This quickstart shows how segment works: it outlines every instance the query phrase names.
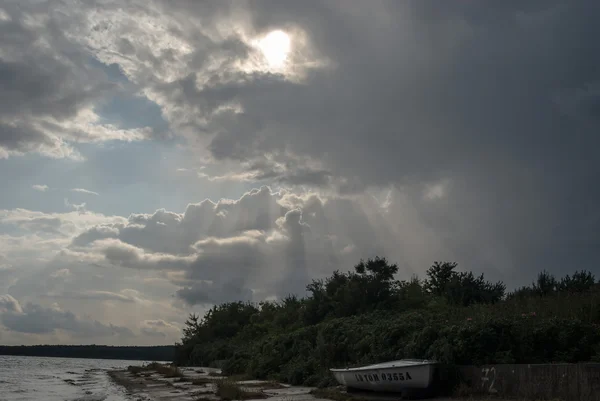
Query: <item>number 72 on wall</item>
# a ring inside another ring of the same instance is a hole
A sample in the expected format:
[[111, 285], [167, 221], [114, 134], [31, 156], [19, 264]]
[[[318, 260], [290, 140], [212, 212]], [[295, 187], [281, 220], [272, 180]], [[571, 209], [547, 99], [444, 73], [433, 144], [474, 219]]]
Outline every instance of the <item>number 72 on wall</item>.
[[497, 393], [497, 389], [494, 388], [494, 385], [496, 377], [496, 372], [495, 367], [490, 367], [492, 368], [482, 368], [481, 387], [488, 390], [486, 391], [489, 393]]

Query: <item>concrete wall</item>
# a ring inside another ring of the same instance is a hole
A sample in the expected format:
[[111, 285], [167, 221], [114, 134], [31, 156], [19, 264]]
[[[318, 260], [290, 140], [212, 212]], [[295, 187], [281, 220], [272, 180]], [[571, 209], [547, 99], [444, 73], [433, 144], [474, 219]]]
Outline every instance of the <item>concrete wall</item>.
[[600, 401], [600, 363], [584, 363], [580, 364], [504, 364], [480, 366], [465, 366], [459, 368], [461, 378], [474, 389], [480, 392], [499, 396], [535, 399], [556, 399], [578, 401]]

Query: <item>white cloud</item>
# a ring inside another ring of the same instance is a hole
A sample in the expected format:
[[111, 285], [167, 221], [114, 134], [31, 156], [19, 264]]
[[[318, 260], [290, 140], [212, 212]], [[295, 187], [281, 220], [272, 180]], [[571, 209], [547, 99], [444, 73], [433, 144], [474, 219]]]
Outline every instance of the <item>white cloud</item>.
[[[127, 219], [96, 214], [91, 212], [51, 214], [21, 210], [3, 211], [0, 222], [14, 226], [29, 233], [27, 249], [37, 249], [43, 241], [54, 241], [49, 249], [54, 264], [61, 267], [49, 271], [48, 277], [59, 281], [49, 282], [39, 291], [57, 299], [92, 299], [123, 302], [132, 298], [119, 291], [91, 287], [85, 290], [72, 287], [81, 282], [81, 275], [73, 273], [74, 266], [81, 264], [100, 274], [160, 274], [170, 272], [165, 278], [172, 286], [163, 288], [190, 304], [204, 305], [234, 299], [260, 299], [292, 293], [303, 293], [305, 285], [314, 277], [321, 277], [336, 269], [350, 269], [359, 258], [373, 256], [377, 253], [400, 253], [401, 246], [394, 244], [392, 237], [385, 239], [385, 223], [375, 220], [379, 211], [349, 198], [319, 196], [315, 193], [296, 194], [288, 191], [273, 192], [267, 186], [247, 192], [237, 200], [206, 201], [189, 205], [183, 214], [160, 210], [152, 214], [133, 214]], [[378, 249], [373, 248], [373, 238], [382, 236]]]
[[73, 192], [97, 196], [99, 196], [99, 193], [85, 189], [81, 188], [75, 188], [70, 190]]
[[104, 224], [124, 224], [128, 219], [117, 216], [106, 216], [101, 214], [88, 211], [82, 212], [52, 213], [47, 213], [18, 208], [10, 210], [0, 210], [0, 224], [11, 225], [33, 233], [47, 232], [58, 233], [64, 235], [76, 235], [90, 228]]
[[70, 276], [71, 274], [70, 270], [68, 268], [64, 268], [51, 273], [50, 277], [51, 276], [53, 278], [58, 278], [60, 277], [65, 278]]
[[37, 191], [44, 192], [48, 190], [50, 188], [46, 185], [41, 185], [37, 184], [39, 185], [32, 185], [32, 189], [36, 190]]
[[19, 303], [15, 298], [8, 294], [3, 294], [5, 295], [0, 295], [0, 313], [22, 313], [22, 309]]
[[122, 293], [117, 293], [108, 291], [94, 290], [89, 290], [85, 291], [69, 291], [58, 293], [49, 293], [45, 295], [50, 298], [67, 299], [86, 300], [109, 301], [117, 301], [121, 302], [130, 303], [136, 302], [136, 298]]
[[[62, 253], [73, 260], [83, 260], [106, 268], [113, 266], [140, 269], [144, 271], [171, 271], [166, 278], [179, 288], [177, 295], [190, 304], [206, 304], [236, 299], [261, 299], [272, 296], [283, 296], [290, 292], [302, 294], [310, 279], [326, 275], [335, 269], [348, 270], [361, 258], [384, 255], [400, 262], [405, 276], [423, 272], [429, 264], [430, 254], [453, 256], [441, 243], [428, 250], [414, 246], [425, 238], [432, 245], [430, 235], [418, 221], [406, 219], [403, 215], [408, 206], [397, 202], [405, 199], [395, 190], [390, 190], [384, 206], [379, 204], [369, 196], [344, 197], [285, 191], [273, 192], [267, 186], [247, 192], [237, 200], [222, 199], [216, 203], [208, 200], [189, 205], [183, 214], [159, 210], [152, 214], [132, 214], [126, 223], [105, 224], [91, 227], [74, 237], [70, 247]], [[406, 243], [398, 242], [398, 238], [405, 238]]]
[[448, 189], [449, 183], [447, 179], [443, 181], [432, 184], [426, 185], [424, 192], [424, 198], [431, 201], [434, 200], [441, 199], [445, 197]]

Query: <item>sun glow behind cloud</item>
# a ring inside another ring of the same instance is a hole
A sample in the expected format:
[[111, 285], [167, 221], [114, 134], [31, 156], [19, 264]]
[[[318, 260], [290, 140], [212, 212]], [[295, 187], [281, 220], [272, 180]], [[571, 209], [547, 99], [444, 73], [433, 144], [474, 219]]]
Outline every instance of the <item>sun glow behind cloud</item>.
[[335, 66], [327, 57], [316, 51], [316, 47], [307, 32], [297, 26], [288, 26], [285, 30], [277, 29], [270, 30], [259, 33], [250, 29], [242, 34], [245, 43], [249, 45], [253, 50], [248, 57], [235, 63], [235, 68], [248, 73], [257, 71], [277, 74], [291, 81], [303, 81], [308, 70], [321, 69]]
[[269, 33], [262, 39], [258, 42], [258, 46], [262, 52], [269, 66], [275, 68], [281, 68], [286, 64], [291, 48], [291, 41], [288, 34], [280, 30], [276, 30]]

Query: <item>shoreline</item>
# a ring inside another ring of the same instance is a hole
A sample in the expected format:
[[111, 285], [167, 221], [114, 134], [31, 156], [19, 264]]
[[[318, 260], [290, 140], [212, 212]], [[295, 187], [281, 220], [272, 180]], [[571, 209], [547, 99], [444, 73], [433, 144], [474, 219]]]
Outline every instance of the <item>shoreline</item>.
[[153, 401], [228, 401], [241, 399], [246, 401], [270, 399], [272, 401], [328, 401], [324, 399], [320, 399], [311, 395], [312, 387], [296, 387], [270, 381], [256, 380], [238, 380], [220, 375], [220, 370], [200, 367], [174, 368], [167, 365], [154, 364], [160, 369], [135, 367], [130, 366], [128, 370], [112, 370], [107, 372], [114, 383], [125, 388], [128, 393], [137, 396], [144, 396]]
[[[288, 401], [396, 401], [401, 397], [397, 394], [385, 394], [353, 391], [348, 392], [340, 386], [321, 389], [316, 387], [294, 386], [269, 380], [246, 380], [242, 377], [230, 377], [222, 376], [219, 369], [200, 367], [194, 367], [176, 368], [169, 365], [153, 364], [147, 367], [131, 366], [126, 370], [112, 370], [107, 372], [114, 383], [126, 389], [127, 393], [155, 401], [228, 401], [239, 400], [252, 401], [257, 400]], [[469, 397], [436, 397], [427, 399], [439, 401], [474, 400], [487, 400], [504, 401], [494, 397]]]

